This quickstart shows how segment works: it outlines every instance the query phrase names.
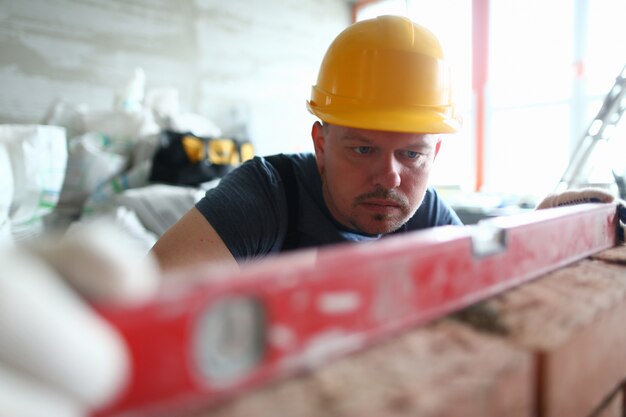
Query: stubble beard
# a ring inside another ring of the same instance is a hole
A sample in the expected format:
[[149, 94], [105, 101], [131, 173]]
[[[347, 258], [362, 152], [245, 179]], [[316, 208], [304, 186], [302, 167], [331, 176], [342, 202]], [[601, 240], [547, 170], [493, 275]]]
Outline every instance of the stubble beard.
[[[398, 207], [401, 213], [400, 217], [375, 213], [368, 214], [368, 215], [373, 224], [369, 224], [368, 231], [358, 220], [356, 214], [350, 213], [342, 213], [348, 226], [355, 230], [369, 234], [385, 234], [394, 232], [403, 226], [411, 217], [414, 213], [411, 212], [410, 205], [406, 198], [393, 189], [376, 188], [372, 191], [357, 196], [353, 201], [351, 206], [354, 211], [358, 210], [360, 205], [370, 199], [385, 199], [393, 201]], [[322, 167], [320, 174], [325, 194], [331, 198], [331, 195], [324, 169]], [[336, 218], [334, 218], [341, 223], [345, 223]]]

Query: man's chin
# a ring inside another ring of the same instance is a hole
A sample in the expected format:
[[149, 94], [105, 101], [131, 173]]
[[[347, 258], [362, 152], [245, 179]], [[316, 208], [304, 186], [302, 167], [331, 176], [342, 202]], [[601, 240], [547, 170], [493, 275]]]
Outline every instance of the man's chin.
[[385, 234], [391, 233], [401, 228], [405, 222], [404, 220], [390, 219], [374, 219], [359, 229], [363, 232], [372, 235]]

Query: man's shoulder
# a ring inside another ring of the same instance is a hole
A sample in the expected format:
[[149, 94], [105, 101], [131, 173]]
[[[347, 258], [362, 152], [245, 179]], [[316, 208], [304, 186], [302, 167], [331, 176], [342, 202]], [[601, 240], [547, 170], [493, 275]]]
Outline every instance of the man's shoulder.
[[301, 180], [306, 182], [317, 170], [315, 156], [311, 153], [288, 153], [257, 157], [254, 158], [254, 163], [257, 164], [267, 170], [270, 170], [280, 175], [280, 172], [285, 170], [279, 166], [284, 166], [287, 162], [289, 165], [289, 171], [293, 170], [294, 174]]
[[258, 163], [264, 164], [273, 161], [271, 160], [281, 159], [290, 161], [293, 165], [297, 167], [302, 166], [308, 166], [312, 163], [315, 163], [315, 156], [311, 153], [279, 153], [279, 154], [263, 156], [258, 156], [253, 159]]
[[439, 195], [434, 187], [429, 186], [426, 191], [422, 203], [412, 218], [408, 221], [408, 226], [410, 230], [419, 229], [452, 224], [461, 224], [460, 220], [454, 211]]
[[284, 165], [287, 161], [294, 170], [305, 172], [310, 170], [311, 165], [315, 166], [315, 160], [314, 155], [305, 153], [295, 153], [293, 154], [278, 154], [272, 155], [256, 156], [251, 159], [246, 161], [224, 178], [228, 180], [238, 180], [252, 176], [256, 177], [259, 179], [263, 178], [271, 183], [275, 183], [276, 176], [280, 176], [280, 165]]
[[428, 200], [434, 204], [436, 204], [442, 201], [443, 201], [440, 196], [435, 187], [433, 186], [428, 186], [426, 190], [425, 197], [425, 199], [428, 198]]

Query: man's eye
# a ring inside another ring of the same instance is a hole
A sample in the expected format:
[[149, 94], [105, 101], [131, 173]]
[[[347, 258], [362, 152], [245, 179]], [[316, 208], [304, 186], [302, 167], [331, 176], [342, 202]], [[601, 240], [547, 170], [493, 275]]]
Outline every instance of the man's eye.
[[409, 150], [405, 150], [407, 151], [404, 151], [405, 156], [411, 159], [415, 159], [419, 157], [421, 154], [418, 152]]
[[368, 146], [360, 146], [358, 147], [354, 147], [353, 150], [358, 154], [363, 155], [368, 154], [372, 152], [372, 148]]

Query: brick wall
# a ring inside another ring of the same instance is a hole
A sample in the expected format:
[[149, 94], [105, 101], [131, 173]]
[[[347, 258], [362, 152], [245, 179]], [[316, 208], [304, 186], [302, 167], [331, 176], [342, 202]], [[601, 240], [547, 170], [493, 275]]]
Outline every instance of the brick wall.
[[626, 378], [626, 246], [619, 246], [552, 273], [482, 303], [358, 353], [332, 362], [312, 372], [269, 385], [202, 413], [197, 417], [319, 417], [397, 417], [401, 416], [424, 417], [503, 417], [529, 416], [542, 417], [619, 417], [624, 415], [624, 382]]

